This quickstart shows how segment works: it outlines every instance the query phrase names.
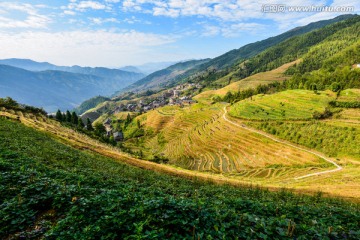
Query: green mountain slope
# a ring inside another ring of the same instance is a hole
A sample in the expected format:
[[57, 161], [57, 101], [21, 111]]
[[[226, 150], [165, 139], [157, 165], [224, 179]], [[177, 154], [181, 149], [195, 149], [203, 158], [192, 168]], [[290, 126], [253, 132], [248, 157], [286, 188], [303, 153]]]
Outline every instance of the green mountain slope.
[[96, 107], [99, 104], [110, 100], [110, 98], [105, 97], [101, 96], [97, 96], [85, 101], [79, 106], [74, 109], [74, 110], [77, 114], [81, 114], [92, 108]]

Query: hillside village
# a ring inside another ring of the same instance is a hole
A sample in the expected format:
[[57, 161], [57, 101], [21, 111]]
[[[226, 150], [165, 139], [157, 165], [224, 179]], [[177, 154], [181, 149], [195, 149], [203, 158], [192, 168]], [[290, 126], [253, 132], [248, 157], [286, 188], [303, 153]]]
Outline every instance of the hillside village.
[[[155, 98], [147, 99], [146, 98], [134, 103], [122, 104], [116, 107], [112, 113], [113, 114], [124, 112], [132, 112], [143, 113], [161, 107], [168, 105], [173, 107], [174, 105], [181, 106], [190, 105], [195, 103], [191, 95], [182, 96], [184, 92], [188, 90], [192, 91], [196, 91], [202, 87], [200, 84], [189, 83], [185, 84], [182, 84], [161, 93], [161, 95]], [[106, 132], [106, 136], [110, 137], [113, 136], [114, 140], [118, 142], [124, 141], [124, 136], [123, 132], [114, 130], [113, 125], [112, 126], [113, 121], [109, 118], [108, 118], [102, 123], [105, 128]]]
[[114, 114], [125, 111], [132, 112], [144, 112], [168, 105], [172, 106], [175, 105], [181, 106], [188, 105], [195, 103], [191, 95], [184, 95], [184, 92], [188, 90], [192, 90], [194, 91], [202, 88], [200, 84], [189, 83], [185, 84], [181, 84], [171, 89], [163, 91], [159, 97], [153, 98], [146, 98], [133, 103], [123, 104], [118, 105], [113, 112]]

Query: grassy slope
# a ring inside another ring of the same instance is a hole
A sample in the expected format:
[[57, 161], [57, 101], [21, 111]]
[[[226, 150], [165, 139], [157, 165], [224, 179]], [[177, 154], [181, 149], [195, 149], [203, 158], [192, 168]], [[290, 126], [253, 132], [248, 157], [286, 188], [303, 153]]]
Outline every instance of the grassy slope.
[[235, 103], [231, 108], [230, 115], [245, 119], [261, 120], [304, 119], [311, 119], [313, 111], [323, 112], [325, 108], [331, 100], [335, 100], [337, 94], [330, 91], [313, 93], [313, 91], [305, 90], [290, 90], [268, 95], [261, 94], [245, 100]]
[[[237, 81], [234, 78], [232, 81], [236, 81], [232, 83], [227, 86], [217, 90], [204, 91], [204, 92], [196, 96], [195, 99], [199, 101], [203, 101], [207, 102], [211, 101], [211, 98], [215, 96], [224, 96], [228, 91], [233, 92], [250, 88], [254, 88], [262, 84], [267, 84], [278, 81], [282, 82], [290, 77], [284, 75], [284, 73], [288, 68], [292, 66], [296, 63], [301, 62], [298, 60], [293, 62], [285, 64], [278, 68], [267, 72], [258, 73], [244, 79]], [[222, 78], [228, 80], [231, 76], [232, 78], [233, 73], [231, 73], [227, 76]], [[225, 81], [220, 79], [217, 81]]]
[[[333, 226], [332, 238], [346, 236], [353, 240], [359, 236], [358, 225], [360, 214], [359, 209], [344, 203], [323, 199], [319, 197], [294, 196], [285, 192], [274, 193], [257, 189], [220, 186], [183, 179], [136, 168], [90, 152], [77, 150], [55, 140], [48, 134], [37, 131], [18, 123], [0, 119], [0, 166], [1, 170], [0, 195], [0, 233], [3, 238], [37, 238], [45, 236], [49, 239], [98, 239], [103, 236], [108, 239], [135, 238], [139, 237], [176, 239], [183, 238], [250, 238], [274, 237], [285, 238], [292, 236], [306, 239], [315, 235], [323, 239], [329, 238], [328, 227]], [[294, 231], [288, 230], [288, 226], [295, 225]]]

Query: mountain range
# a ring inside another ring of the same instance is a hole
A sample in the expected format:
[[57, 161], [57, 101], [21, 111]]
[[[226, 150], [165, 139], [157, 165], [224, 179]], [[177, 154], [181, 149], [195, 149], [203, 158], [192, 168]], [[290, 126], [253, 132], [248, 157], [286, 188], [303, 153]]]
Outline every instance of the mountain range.
[[144, 73], [130, 72], [116, 69], [112, 69], [100, 67], [93, 68], [76, 66], [68, 67], [58, 66], [45, 62], [37, 62], [26, 59], [6, 59], [0, 61], [0, 97], [10, 96], [23, 103], [39, 107], [43, 107], [46, 111], [52, 112], [58, 109], [62, 110], [71, 109], [79, 105], [84, 101], [94, 96], [101, 95], [107, 96], [112, 94], [116, 91], [125, 87], [144, 77]]

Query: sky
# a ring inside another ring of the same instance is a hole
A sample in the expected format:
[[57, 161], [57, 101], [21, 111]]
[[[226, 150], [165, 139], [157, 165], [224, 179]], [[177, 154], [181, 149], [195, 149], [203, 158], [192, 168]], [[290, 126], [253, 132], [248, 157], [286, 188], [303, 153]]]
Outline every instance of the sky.
[[[0, 0], [0, 59], [13, 58], [23, 58], [49, 62], [59, 65], [68, 66], [74, 65], [89, 66], [117, 67], [131, 65], [139, 65], [150, 62], [177, 61], [192, 59], [214, 58], [230, 50], [238, 48], [246, 44], [280, 34], [295, 27], [305, 25], [311, 22], [332, 18], [344, 14], [359, 14], [360, 6], [360, 0], [215, 0], [91, 0], [87, 1], [79, 0]], [[289, 7], [296, 7], [321, 6], [344, 7], [351, 6], [353, 10], [311, 11], [290, 11]], [[270, 4], [286, 4], [285, 10], [277, 5]]]

